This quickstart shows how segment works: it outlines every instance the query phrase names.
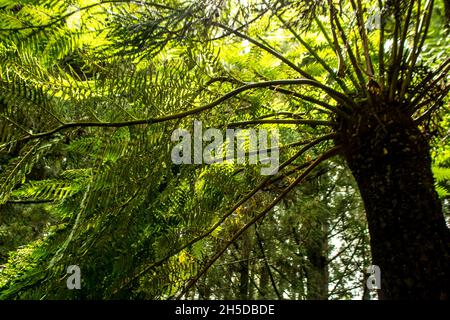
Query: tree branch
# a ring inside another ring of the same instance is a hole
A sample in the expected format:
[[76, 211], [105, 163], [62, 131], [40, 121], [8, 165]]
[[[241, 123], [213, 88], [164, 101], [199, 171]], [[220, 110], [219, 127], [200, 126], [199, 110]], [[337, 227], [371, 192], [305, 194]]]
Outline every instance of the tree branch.
[[[294, 91], [276, 86], [269, 86], [267, 89], [287, 95], [289, 95], [305, 101], [307, 101], [322, 107], [326, 109], [342, 116], [348, 118], [348, 113], [347, 115], [345, 111], [338, 108], [320, 100], [309, 96], [304, 95]], [[227, 82], [239, 84], [247, 84], [244, 82], [236, 79], [232, 77], [220, 76], [222, 77], [217, 77], [213, 78], [206, 82], [205, 87], [216, 82]], [[347, 102], [343, 100], [344, 96], [342, 93], [339, 102], [351, 109], [353, 105], [353, 103], [349, 98]], [[321, 110], [321, 109], [316, 107], [316, 109]], [[334, 99], [338, 101], [335, 97]]]
[[[333, 112], [347, 118], [349, 117], [347, 113], [339, 108], [335, 106], [333, 106], [325, 102], [315, 98], [301, 94], [297, 92], [289, 90], [284, 88], [274, 87], [269, 87], [269, 89], [286, 95], [290, 95], [301, 100], [307, 101], [319, 106], [323, 107], [329, 111]], [[353, 104], [349, 104], [347, 103], [344, 105], [348, 107], [351, 109]], [[321, 110], [320, 108], [316, 107], [315, 106], [316, 109]]]
[[[433, 74], [429, 76], [418, 86], [422, 91], [411, 101], [409, 105], [411, 109], [411, 114], [418, 110], [418, 106], [420, 105], [423, 98], [428, 94], [429, 94], [431, 89], [443, 78], [450, 72], [450, 59], [447, 59]], [[433, 78], [436, 76], [437, 74], [437, 78]]]
[[41, 200], [9, 200], [5, 203], [16, 204], [36, 204], [51, 203], [55, 201], [56, 200], [48, 199], [43, 199]]
[[374, 74], [373, 66], [372, 61], [370, 55], [369, 46], [369, 42], [366, 31], [366, 28], [364, 24], [363, 8], [362, 7], [361, 0], [357, 0], [356, 4], [354, 0], [350, 0], [351, 4], [355, 12], [358, 26], [359, 33], [362, 41], [365, 59], [366, 65], [366, 72], [369, 76], [369, 78], [373, 78]]
[[260, 82], [247, 84], [227, 93], [209, 104], [175, 114], [159, 117], [138, 120], [119, 122], [73, 122], [62, 125], [45, 132], [29, 135], [17, 140], [18, 141], [22, 142], [51, 136], [56, 133], [71, 128], [78, 127], [125, 127], [138, 125], [159, 123], [182, 118], [192, 115], [211, 109], [225, 101], [245, 91], [258, 88], [265, 88], [278, 85], [310, 85], [324, 90], [339, 97], [339, 99], [348, 99], [346, 96], [313, 80], [307, 79], [288, 79], [284, 80], [277, 80]]
[[401, 27], [401, 21], [400, 14], [401, 16], [399, 0], [393, 3], [394, 9], [394, 18], [395, 20], [393, 41], [391, 53], [390, 70], [390, 76], [388, 81], [390, 82], [388, 94], [389, 101], [393, 101], [395, 96], [395, 92], [397, 85], [397, 75], [399, 68], [397, 64], [398, 46], [398, 40]]
[[[354, 70], [359, 81], [359, 83], [353, 78], [352, 81], [356, 87], [360, 87], [368, 96], [363, 75], [357, 62], [352, 50], [349, 42], [341, 25], [337, 16], [336, 10], [332, 1], [328, 0], [330, 21], [331, 26], [335, 43], [335, 45], [339, 46], [336, 33], [334, 28], [337, 27], [340, 36], [344, 44]], [[350, 70], [348, 74], [351, 74]]]
[[428, 103], [432, 101], [434, 101], [434, 104], [428, 109], [418, 117], [415, 119], [414, 120], [417, 124], [428, 118], [432, 113], [434, 111], [438, 108], [442, 106], [442, 104], [441, 104], [443, 100], [450, 90], [450, 85], [443, 90], [439, 98], [437, 99], [430, 99], [427, 101]]
[[259, 120], [251, 120], [231, 123], [226, 127], [234, 128], [232, 127], [246, 126], [256, 124], [303, 124], [308, 125], [312, 127], [319, 126], [333, 126], [335, 123], [331, 121], [323, 120], [298, 119], [263, 119]]
[[385, 90], [384, 89], [386, 85], [385, 82], [385, 75], [384, 52], [384, 48], [385, 42], [384, 38], [385, 34], [384, 21], [384, 16], [382, 0], [378, 0], [378, 7], [380, 18], [380, 35], [378, 52], [379, 76], [379, 83], [381, 87], [381, 90]]

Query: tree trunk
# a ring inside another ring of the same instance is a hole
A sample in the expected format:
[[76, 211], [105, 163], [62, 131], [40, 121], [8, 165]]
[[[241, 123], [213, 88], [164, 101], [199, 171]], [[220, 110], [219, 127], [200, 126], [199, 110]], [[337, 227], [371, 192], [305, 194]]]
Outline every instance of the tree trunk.
[[242, 260], [240, 263], [240, 269], [239, 274], [240, 272], [239, 293], [239, 298], [246, 301], [249, 297], [249, 262], [251, 250], [251, 241], [248, 232], [242, 235], [242, 254], [241, 256]]
[[450, 232], [446, 225], [442, 210], [441, 204], [435, 191], [428, 142], [410, 117], [401, 112], [399, 107], [380, 103], [378, 107], [364, 107], [349, 121], [343, 121], [341, 129], [344, 139], [335, 142], [346, 145], [345, 156], [358, 185], [365, 206], [369, 229], [373, 264], [378, 265], [381, 270], [381, 289], [379, 293], [380, 299], [449, 299], [450, 281]]

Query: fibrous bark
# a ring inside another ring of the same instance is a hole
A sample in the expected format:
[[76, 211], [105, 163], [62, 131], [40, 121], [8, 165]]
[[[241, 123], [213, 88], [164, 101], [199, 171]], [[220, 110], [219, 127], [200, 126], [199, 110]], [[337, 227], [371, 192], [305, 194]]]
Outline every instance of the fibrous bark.
[[409, 116], [404, 112], [401, 106], [381, 102], [375, 106], [363, 106], [348, 120], [342, 122], [341, 132], [344, 141], [336, 141], [346, 145], [345, 156], [358, 185], [365, 206], [369, 229], [373, 264], [378, 265], [381, 270], [381, 289], [378, 296], [382, 299], [450, 299], [450, 232], [446, 225], [440, 201], [435, 191], [431, 165], [429, 142]]

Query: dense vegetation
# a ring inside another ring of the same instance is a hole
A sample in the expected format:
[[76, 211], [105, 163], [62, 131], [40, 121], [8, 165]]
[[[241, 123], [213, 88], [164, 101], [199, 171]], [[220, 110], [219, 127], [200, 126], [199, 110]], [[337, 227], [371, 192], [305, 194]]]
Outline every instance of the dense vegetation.
[[[449, 42], [450, 4], [445, 0], [375, 1], [347, 0], [203, 0], [119, 1], [75, 0], [70, 2], [49, 0], [31, 1], [0, 0], [0, 299], [166, 299], [171, 298], [218, 299], [450, 299], [450, 233], [448, 228], [450, 188]], [[203, 128], [241, 128], [278, 129], [280, 141], [280, 169], [275, 175], [261, 175], [261, 165], [233, 162], [206, 164], [173, 164], [171, 135], [177, 127], [192, 131], [194, 120], [202, 121]], [[66, 280], [68, 265], [81, 266], [81, 290], [68, 290]], [[381, 271], [381, 291], [367, 289], [368, 266], [377, 264]]]

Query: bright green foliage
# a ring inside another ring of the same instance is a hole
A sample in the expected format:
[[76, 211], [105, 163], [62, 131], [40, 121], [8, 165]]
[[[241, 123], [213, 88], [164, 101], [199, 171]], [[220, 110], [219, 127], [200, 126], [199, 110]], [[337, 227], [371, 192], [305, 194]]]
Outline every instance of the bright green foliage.
[[[357, 22], [344, 16], [338, 18], [349, 33], [348, 45], [357, 53], [355, 63], [348, 52], [336, 50], [330, 27], [328, 5], [319, 1], [215, 1], [168, 1], [154, 2], [81, 0], [77, 1], [0, 1], [0, 262], [7, 266], [0, 274], [0, 299], [46, 299], [59, 298], [90, 299], [165, 299], [173, 297], [208, 298], [281, 298], [304, 299], [313, 297], [343, 299], [370, 297], [364, 289], [364, 270], [371, 262], [363, 206], [348, 170], [339, 159], [316, 167], [306, 182], [284, 197], [283, 191], [302, 174], [302, 170], [333, 147], [332, 135], [298, 154], [306, 143], [334, 132], [335, 119], [344, 111], [368, 97], [366, 83], [374, 77], [384, 89], [389, 86], [384, 73], [377, 74], [382, 64], [389, 61], [394, 34], [391, 13], [384, 13], [385, 40], [378, 27], [368, 28], [366, 48], [360, 38]], [[193, 119], [202, 120], [204, 127], [226, 129], [230, 123], [266, 119], [274, 123], [257, 124], [258, 128], [279, 129], [281, 142], [280, 163], [291, 162], [261, 188], [257, 186], [265, 179], [256, 165], [229, 163], [206, 165], [174, 165], [171, 159], [171, 134], [176, 127], [192, 130]], [[437, 41], [440, 22], [433, 18], [431, 44], [443, 52], [420, 56], [419, 65], [403, 71], [412, 83], [404, 91], [404, 98], [413, 99], [428, 76], [438, 77], [430, 68], [441, 64], [450, 47]], [[221, 100], [224, 94], [251, 83], [309, 77], [308, 85], [267, 85]], [[66, 267], [78, 264], [82, 271], [82, 290], [66, 289]], [[448, 198], [449, 168], [436, 167], [437, 192]], [[380, 16], [378, 1], [368, 1], [363, 16], [366, 21]], [[429, 102], [411, 112], [417, 117], [431, 109], [434, 116], [444, 112]], [[405, 37], [405, 52], [414, 46], [413, 24]], [[351, 16], [353, 1], [344, 1], [339, 9]], [[437, 102], [444, 105], [446, 83], [435, 95]], [[326, 262], [320, 271], [312, 262], [318, 254]], [[443, 124], [436, 120], [422, 125], [428, 131]], [[327, 293], [314, 280], [326, 276]], [[387, 50], [382, 58], [377, 54], [379, 41]], [[20, 240], [12, 241], [9, 234], [18, 232]], [[420, 2], [421, 9], [431, 16], [431, 10]], [[298, 123], [281, 124], [276, 121], [290, 119]], [[325, 125], [310, 124], [307, 120], [324, 121]], [[236, 205], [255, 189], [249, 200]], [[266, 207], [267, 213], [254, 220]], [[284, 199], [271, 205], [282, 194]]]

